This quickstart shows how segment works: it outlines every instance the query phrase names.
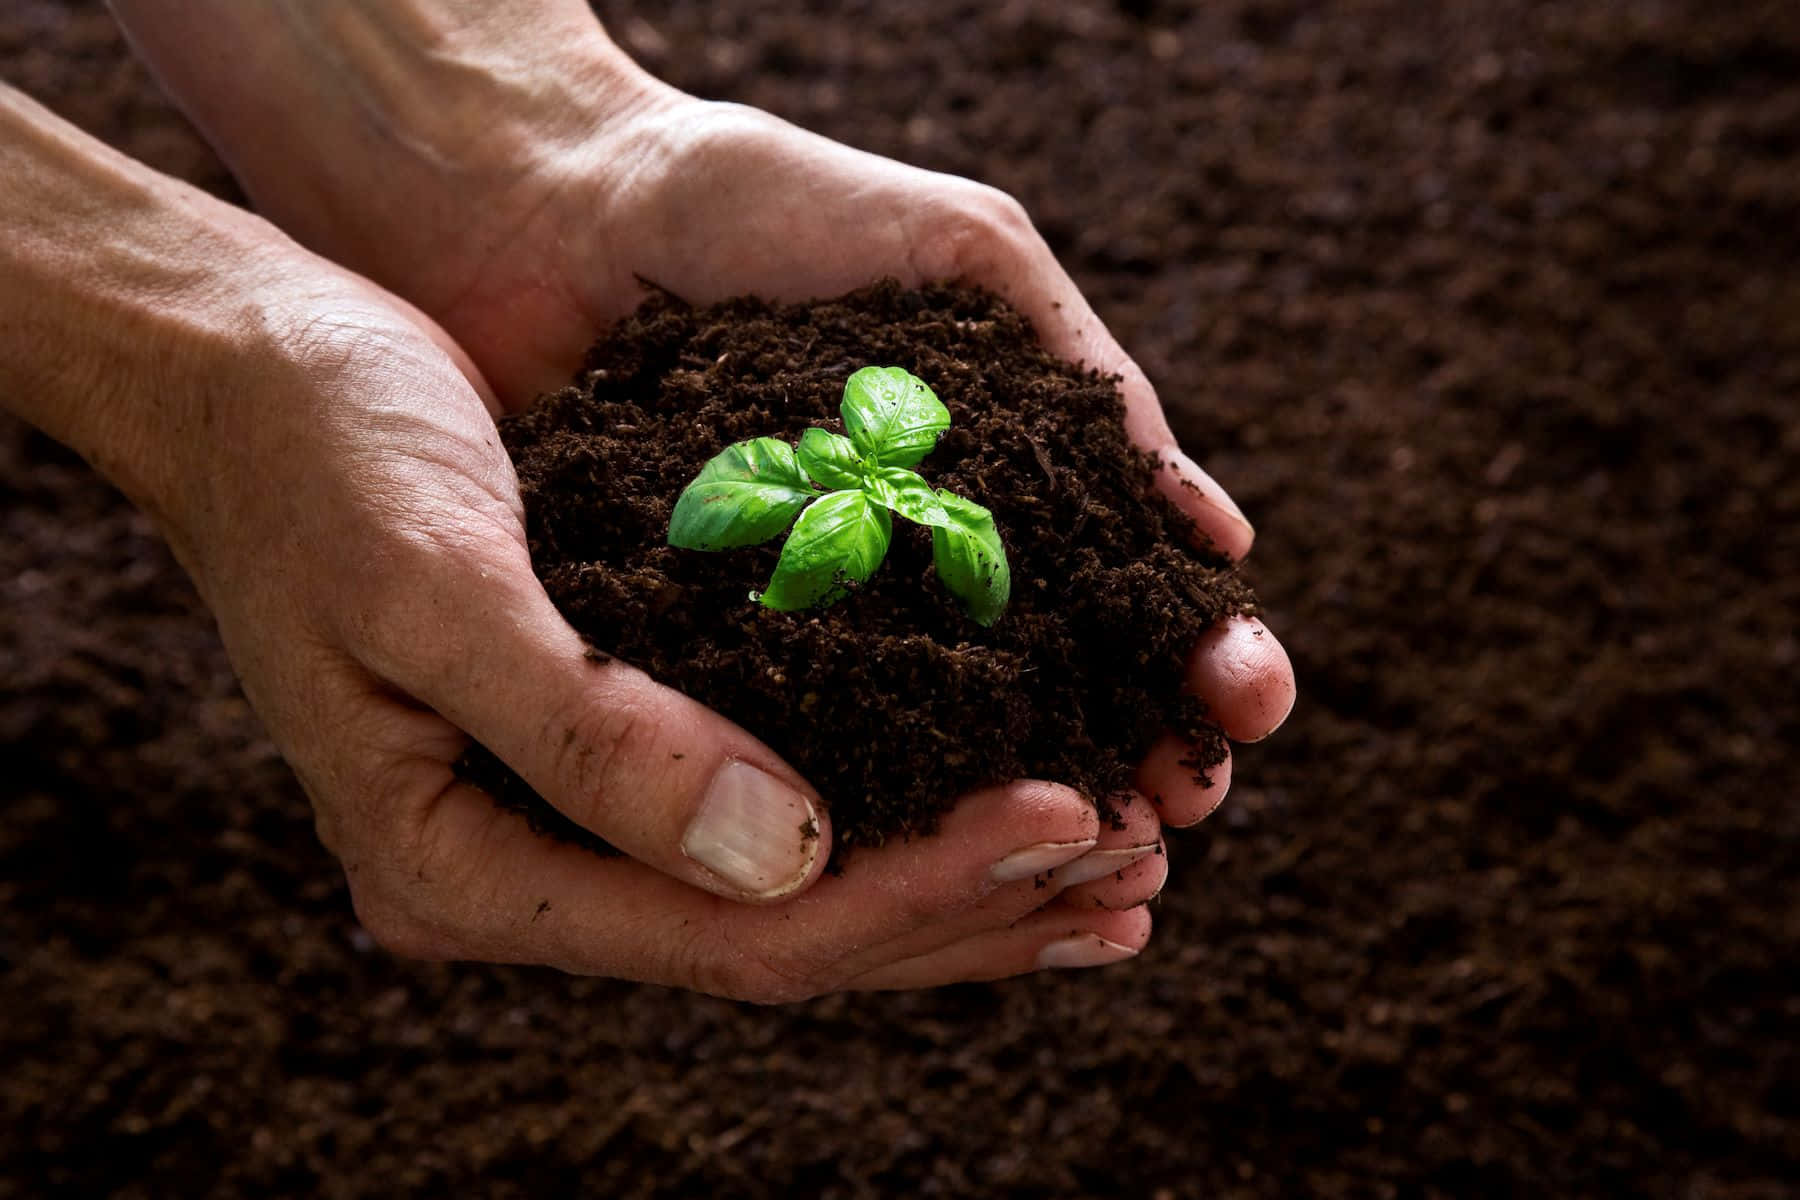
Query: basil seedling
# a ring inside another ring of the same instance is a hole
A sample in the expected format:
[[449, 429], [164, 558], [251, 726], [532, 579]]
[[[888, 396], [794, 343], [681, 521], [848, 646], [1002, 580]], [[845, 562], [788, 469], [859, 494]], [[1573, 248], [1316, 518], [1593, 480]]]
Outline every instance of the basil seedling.
[[766, 542], [793, 525], [766, 590], [751, 596], [773, 610], [792, 611], [835, 603], [879, 568], [892, 538], [890, 511], [932, 530], [934, 564], [941, 580], [976, 622], [990, 627], [1002, 613], [1010, 596], [1010, 573], [1004, 548], [989, 510], [963, 497], [933, 488], [912, 469], [931, 451], [951, 422], [948, 411], [928, 385], [900, 367], [865, 367], [848, 378], [840, 410], [849, 437], [816, 428], [806, 430], [796, 449], [776, 438], [762, 437], [734, 444], [710, 460], [677, 500], [670, 522], [668, 543], [685, 549], [718, 550]]

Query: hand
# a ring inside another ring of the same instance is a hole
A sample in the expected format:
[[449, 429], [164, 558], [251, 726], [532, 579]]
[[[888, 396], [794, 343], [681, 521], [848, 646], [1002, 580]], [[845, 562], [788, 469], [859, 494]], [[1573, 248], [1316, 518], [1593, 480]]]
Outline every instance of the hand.
[[[1096, 845], [1097, 821], [1076, 794], [1050, 784], [1013, 784], [958, 812], [938, 839], [866, 854], [846, 877], [820, 879], [830, 827], [810, 788], [764, 746], [708, 710], [621, 664], [594, 665], [531, 574], [514, 480], [477, 386], [411, 312], [366, 285], [321, 268], [307, 278], [291, 272], [264, 323], [274, 338], [209, 369], [202, 406], [214, 436], [177, 458], [190, 485], [159, 504], [172, 539], [214, 611], [246, 690], [314, 802], [322, 839], [343, 860], [359, 915], [379, 941], [404, 955], [540, 963], [766, 1001], [791, 1000], [843, 987], [910, 986], [992, 975], [1120, 957], [1141, 945], [1149, 925], [1139, 913], [1032, 914], [1067, 882], [1038, 878]], [[610, 860], [542, 838], [451, 772], [472, 732], [571, 816], [632, 855]]]
[[[466, 22], [432, 0], [395, 0], [345, 9], [302, 39], [272, 30], [258, 10], [213, 2], [192, 18], [128, 0], [117, 5], [170, 84], [223, 151], [259, 204], [310, 243], [408, 295], [452, 331], [512, 406], [565, 379], [594, 333], [637, 303], [640, 274], [698, 302], [750, 290], [785, 299], [840, 292], [878, 277], [959, 278], [988, 285], [1027, 312], [1055, 351], [1124, 376], [1130, 426], [1140, 444], [1164, 456], [1163, 486], [1226, 551], [1247, 550], [1251, 531], [1224, 493], [1176, 449], [1145, 379], [1101, 327], [1014, 203], [990, 189], [860, 154], [747, 109], [698, 102], [651, 82], [624, 64], [578, 5], [549, 4], [537, 22]], [[788, 958], [756, 950], [796, 992], [830, 986], [941, 982], [1011, 973], [1045, 960], [1069, 964], [1132, 952], [1149, 933], [1139, 905], [1160, 887], [1166, 871], [1158, 822], [1146, 803], [1132, 805], [1127, 829], [1095, 832], [1084, 807], [1062, 788], [1027, 784], [1004, 789], [1005, 804], [960, 807], [942, 838], [859, 857], [857, 870], [786, 901], [822, 923], [789, 923]], [[453, 688], [437, 691], [441, 714], [484, 739], [556, 805], [665, 874], [623, 860], [604, 867], [657, 906], [682, 877], [680, 858], [605, 828], [622, 782], [558, 763], [555, 749], [459, 715]], [[1258, 738], [1280, 723], [1293, 699], [1292, 674], [1276, 641], [1256, 622], [1235, 622], [1202, 640], [1192, 682], [1233, 737]], [[1171, 748], [1158, 747], [1140, 778], [1171, 824], [1200, 819], [1224, 792], [1229, 763], [1198, 789]], [[1060, 849], [1032, 851], [1036, 864], [1095, 845], [1101, 850], [1042, 891], [996, 882], [990, 872], [1002, 846], [1027, 832]], [[689, 720], [720, 720], [661, 699], [628, 722], [630, 733], [666, 746]], [[533, 942], [510, 897], [481, 911], [505, 910], [504, 935], [457, 943], [482, 957], [515, 957]], [[429, 910], [459, 929], [482, 923], [467, 911], [469, 888], [451, 888]], [[261, 45], [254, 74], [233, 66], [246, 57], [204, 53], [208, 40]], [[550, 692], [510, 695], [516, 711], [562, 712]], [[1038, 907], [1085, 874], [1077, 907]], [[470, 824], [436, 838], [468, 849], [485, 836]], [[539, 918], [600, 895], [574, 886]], [[577, 748], [606, 728], [562, 721]], [[277, 136], [300, 112], [309, 124], [304, 140]], [[324, 66], [302, 47], [328, 42], [338, 51]], [[833, 929], [874, 950], [846, 957]], [[417, 54], [418, 29], [430, 29], [432, 54]], [[732, 947], [758, 945], [727, 922]], [[292, 8], [282, 20], [312, 22], [311, 9]], [[365, 66], [351, 81], [335, 78], [348, 62]], [[328, 147], [322, 158], [307, 162], [302, 147]], [[574, 869], [561, 848], [539, 848]]]
[[[1160, 455], [1164, 491], [1226, 552], [1239, 557], [1250, 548], [1251, 528], [1220, 487], [1177, 448], [1148, 381], [1102, 326], [1013, 200], [987, 187], [854, 151], [752, 109], [698, 101], [653, 85], [614, 114], [602, 135], [546, 158], [529, 184], [512, 188], [520, 215], [512, 229], [486, 229], [467, 245], [489, 249], [463, 255], [450, 242], [410, 283], [493, 379], [508, 404], [519, 405], [564, 381], [597, 331], [636, 307], [643, 277], [697, 303], [749, 292], [786, 300], [837, 294], [889, 274], [911, 283], [942, 279], [967, 280], [993, 289], [1031, 317], [1053, 352], [1121, 376], [1129, 429], [1140, 446]], [[1281, 725], [1295, 701], [1294, 677], [1284, 650], [1261, 621], [1240, 617], [1203, 636], [1193, 655], [1189, 682], [1233, 740], [1257, 741]], [[1211, 770], [1211, 786], [1202, 788], [1179, 762], [1188, 748], [1169, 738], [1155, 748], [1139, 772], [1139, 785], [1169, 825], [1191, 825], [1216, 808], [1230, 782], [1230, 759]], [[1132, 869], [1132, 888], [1107, 897], [1110, 902], [1159, 888], [1167, 860], [1158, 855]], [[481, 209], [504, 220], [504, 204]]]
[[[428, 318], [369, 284], [304, 253], [264, 223], [128, 162], [0, 87], [0, 349], [0, 400], [79, 451], [150, 511], [212, 607], [245, 689], [315, 804], [321, 837], [342, 857], [358, 911], [379, 940], [411, 955], [534, 962], [763, 1000], [790, 1000], [844, 987], [907, 986], [1111, 960], [1141, 947], [1149, 925], [1140, 913], [1032, 914], [1069, 880], [1038, 879], [1097, 846], [1096, 818], [1076, 794], [1050, 784], [1012, 784], [950, 820], [945, 838], [866, 857], [853, 876], [819, 879], [830, 831], [805, 784], [765, 747], [706, 709], [618, 664], [594, 665], [530, 572], [512, 469], [499, 446], [482, 377]], [[633, 857], [606, 859], [541, 838], [452, 774], [471, 731], [502, 752], [536, 787]]]

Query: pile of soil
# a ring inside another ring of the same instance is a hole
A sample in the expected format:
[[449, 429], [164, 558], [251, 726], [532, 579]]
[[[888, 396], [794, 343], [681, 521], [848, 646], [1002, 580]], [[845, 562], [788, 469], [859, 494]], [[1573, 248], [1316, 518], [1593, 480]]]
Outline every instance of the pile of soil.
[[[396, 963], [363, 935], [298, 788], [239, 695], [203, 608], [147, 525], [70, 455], [12, 425], [0, 430], [0, 1196], [647, 1196], [1790, 1197], [1800, 1176], [1800, 701], [1800, 404], [1800, 7], [1789, 1], [1255, 0], [845, 5], [836, 0], [605, 2], [610, 27], [649, 67], [686, 89], [756, 104], [864, 148], [979, 177], [1018, 194], [1103, 318], [1154, 380], [1175, 425], [1259, 527], [1248, 571], [1301, 679], [1301, 704], [1269, 744], [1236, 748], [1231, 798], [1198, 830], [1170, 836], [1171, 874], [1145, 954], [1119, 967], [913, 995], [837, 997], [778, 1011], [537, 970]], [[132, 154], [228, 195], [226, 175], [130, 60], [99, 0], [14, 0], [0, 8], [0, 75]]]
[[[502, 422], [501, 437], [519, 472], [533, 565], [560, 611], [596, 650], [631, 663], [743, 725], [783, 756], [824, 795], [840, 849], [928, 833], [959, 794], [1020, 778], [1052, 779], [1079, 789], [1110, 815], [1130, 800], [1133, 770], [1162, 731], [1175, 730], [1195, 745], [1189, 761], [1199, 776], [1226, 756], [1225, 741], [1183, 686], [1187, 658], [1201, 631], [1227, 614], [1255, 611], [1251, 597], [1223, 555], [1196, 551], [1193, 524], [1153, 486], [1154, 461], [1127, 441], [1121, 400], [1111, 380], [1064, 364], [1040, 348], [1027, 320], [990, 295], [946, 286], [907, 291], [891, 281], [832, 301], [777, 307], [749, 298], [698, 309], [659, 294], [592, 348], [579, 383]], [[809, 426], [844, 433], [838, 414], [846, 378], [862, 365], [901, 365], [927, 382], [951, 410], [951, 427], [918, 469], [932, 483], [990, 508], [1007, 549], [1014, 587], [1006, 614], [989, 630], [975, 624], [934, 576], [929, 530], [898, 519], [886, 561], [869, 581], [833, 607], [798, 613], [771, 612], [747, 598], [773, 572], [781, 541], [716, 555], [667, 545], [673, 502], [708, 460], [729, 444], [769, 435], [794, 443]], [[588, 841], [491, 755], [478, 751], [463, 763], [463, 773], [560, 835]]]

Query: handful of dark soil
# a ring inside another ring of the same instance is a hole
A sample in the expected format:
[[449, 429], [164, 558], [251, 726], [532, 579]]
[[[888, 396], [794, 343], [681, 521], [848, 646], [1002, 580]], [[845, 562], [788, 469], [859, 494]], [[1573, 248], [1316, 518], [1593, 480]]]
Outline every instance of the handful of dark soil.
[[[1046, 778], [1080, 788], [1109, 816], [1146, 749], [1167, 728], [1194, 741], [1196, 772], [1223, 760], [1224, 741], [1182, 684], [1187, 655], [1204, 628], [1230, 614], [1254, 611], [1254, 599], [1224, 557], [1191, 548], [1191, 523], [1153, 488], [1153, 462], [1127, 442], [1113, 381], [1069, 366], [1042, 350], [1027, 320], [987, 293], [943, 286], [910, 291], [888, 282], [835, 300], [781, 308], [748, 298], [699, 310], [658, 294], [596, 345], [576, 383], [500, 425], [523, 488], [532, 561], [555, 604], [598, 652], [632, 663], [742, 725], [782, 755], [822, 792], [841, 849], [927, 832], [963, 792], [1018, 778]], [[771, 576], [781, 542], [711, 554], [665, 544], [673, 502], [706, 461], [732, 443], [764, 434], [794, 440], [809, 425], [842, 432], [837, 410], [847, 376], [864, 365], [900, 365], [927, 381], [952, 412], [952, 427], [918, 469], [928, 481], [991, 508], [1013, 567], [1012, 604], [990, 630], [975, 624], [933, 575], [929, 531], [898, 520], [887, 559], [867, 584], [825, 610], [778, 614], [747, 598]], [[463, 760], [463, 773], [552, 832], [592, 842], [479, 747]]]

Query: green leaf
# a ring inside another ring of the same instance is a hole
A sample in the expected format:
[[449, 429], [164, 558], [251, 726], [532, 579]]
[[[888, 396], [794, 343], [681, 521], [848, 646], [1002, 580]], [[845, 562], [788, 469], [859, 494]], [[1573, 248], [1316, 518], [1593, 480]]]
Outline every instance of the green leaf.
[[826, 488], [837, 489], [862, 487], [866, 471], [853, 443], [848, 439], [819, 428], [808, 428], [803, 435], [798, 446], [798, 462], [809, 477]]
[[885, 466], [912, 467], [928, 454], [951, 422], [948, 410], [924, 382], [899, 367], [864, 367], [853, 374], [846, 383], [841, 413], [853, 444], [860, 453]]
[[951, 519], [939, 498], [927, 482], [913, 471], [895, 467], [880, 467], [871, 473], [863, 487], [872, 498], [906, 518], [922, 525], [933, 526], [948, 524]]
[[847, 584], [865, 582], [882, 562], [891, 539], [891, 523], [886, 511], [858, 489], [832, 492], [816, 500], [801, 515], [785, 544], [766, 591], [757, 597], [763, 605], [783, 612], [831, 604], [847, 593]]
[[1007, 606], [1010, 595], [1010, 571], [1003, 545], [988, 509], [947, 491], [938, 491], [938, 497], [950, 520], [932, 528], [935, 569], [949, 591], [959, 599], [969, 616], [983, 626], [992, 626]]
[[796, 461], [793, 449], [780, 439], [761, 437], [732, 445], [707, 462], [693, 482], [681, 494], [672, 513], [668, 537], [669, 544], [688, 549], [716, 550], [762, 543], [776, 537], [816, 495]]

